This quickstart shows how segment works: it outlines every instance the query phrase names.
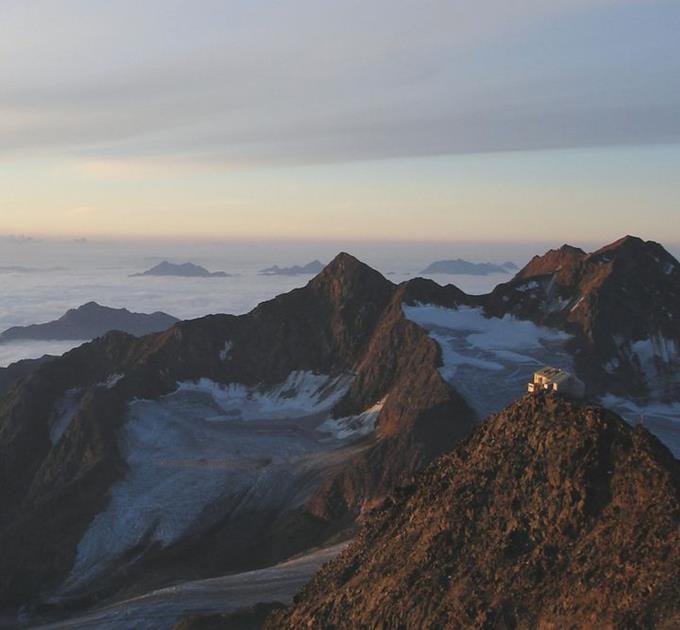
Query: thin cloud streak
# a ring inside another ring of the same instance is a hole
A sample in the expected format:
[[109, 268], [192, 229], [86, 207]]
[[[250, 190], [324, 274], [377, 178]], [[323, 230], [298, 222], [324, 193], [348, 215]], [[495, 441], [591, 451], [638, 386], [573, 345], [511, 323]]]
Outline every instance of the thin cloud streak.
[[[206, 2], [199, 5], [177, 0], [144, 3], [38, 2], [5, 3], [0, 10], [0, 57], [15, 61], [0, 67], [0, 156], [58, 154], [88, 160], [181, 160], [235, 165], [308, 164], [410, 156], [680, 141], [680, 50], [674, 25], [680, 25], [680, 10], [669, 3], [611, 0], [505, 1], [484, 0], [480, 3], [380, 1], [370, 3], [302, 1], [287, 3]], [[632, 58], [620, 55], [624, 45], [635, 48]], [[623, 41], [629, 32], [638, 34], [637, 41]], [[574, 41], [581, 38], [583, 50], [574, 50]]]

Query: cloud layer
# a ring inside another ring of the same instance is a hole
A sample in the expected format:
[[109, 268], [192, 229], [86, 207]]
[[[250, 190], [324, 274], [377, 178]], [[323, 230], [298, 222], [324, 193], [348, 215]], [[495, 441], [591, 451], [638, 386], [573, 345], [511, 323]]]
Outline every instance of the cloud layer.
[[374, 0], [370, 2], [317, 0], [279, 2], [148, 0], [144, 2], [37, 1], [20, 0], [0, 4], [0, 58], [11, 61], [0, 65], [0, 157], [54, 153], [89, 160], [139, 159], [204, 161], [241, 165], [334, 162], [389, 157], [636, 143], [680, 141], [680, 10], [676, 3], [602, 0], [443, 1]]

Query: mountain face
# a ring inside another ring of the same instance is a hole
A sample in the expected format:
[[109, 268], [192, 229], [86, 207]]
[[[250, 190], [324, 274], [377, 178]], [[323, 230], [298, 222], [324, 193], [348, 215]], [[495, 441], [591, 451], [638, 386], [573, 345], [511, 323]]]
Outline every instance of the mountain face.
[[680, 381], [678, 377], [680, 338], [680, 264], [660, 244], [628, 236], [589, 254], [567, 245], [535, 258], [508, 283], [498, 286], [484, 302], [487, 313], [496, 316], [510, 315], [568, 331], [576, 336], [571, 350], [576, 362], [576, 367], [593, 392], [609, 391], [620, 395], [655, 396], [662, 399], [678, 399], [680, 395]]
[[298, 596], [292, 608], [269, 618], [266, 628], [334, 627], [473, 628], [653, 627], [670, 629], [680, 624], [680, 464], [657, 439], [640, 427], [632, 428], [610, 411], [554, 398], [527, 396], [487, 421], [451, 453], [444, 455], [372, 513], [360, 535], [344, 553], [324, 566]]
[[201, 277], [229, 277], [229, 274], [223, 271], [211, 272], [201, 266], [189, 262], [181, 264], [171, 263], [167, 261], [163, 261], [150, 269], [140, 273], [132, 274], [132, 277], [155, 276]]
[[322, 271], [324, 265], [319, 260], [315, 260], [303, 266], [296, 265], [289, 267], [280, 267], [276, 265], [264, 269], [259, 272], [262, 275], [283, 275], [287, 276], [294, 275], [298, 275], [317, 274]]
[[420, 273], [427, 274], [463, 274], [484, 276], [499, 273], [506, 273], [518, 269], [514, 263], [508, 262], [500, 265], [489, 263], [474, 263], [459, 258], [454, 260], [444, 260], [433, 262]]
[[58, 319], [47, 323], [13, 327], [0, 333], [0, 343], [22, 339], [41, 340], [86, 340], [98, 337], [112, 330], [119, 330], [137, 336], [163, 331], [180, 320], [163, 312], [156, 312], [151, 314], [135, 313], [123, 308], [118, 309], [102, 306], [94, 302], [89, 302], [75, 309], [71, 309]]
[[420, 467], [467, 435], [476, 421], [474, 412], [439, 373], [440, 349], [422, 328], [406, 319], [402, 310], [403, 290], [347, 254], [340, 255], [307, 285], [263, 304], [246, 316], [212, 316], [177, 324], [168, 330], [141, 338], [114, 331], [46, 363], [8, 389], [0, 399], [0, 575], [13, 577], [0, 582], [0, 608], [50, 611], [89, 604], [101, 598], [139, 592], [174, 580], [203, 577], [270, 564], [337, 535], [349, 535], [357, 518]]
[[55, 358], [54, 356], [48, 355], [44, 355], [36, 359], [24, 359], [13, 363], [6, 367], [0, 367], [0, 395], [7, 391], [14, 382], [20, 378], [26, 377], [36, 370], [41, 365]]

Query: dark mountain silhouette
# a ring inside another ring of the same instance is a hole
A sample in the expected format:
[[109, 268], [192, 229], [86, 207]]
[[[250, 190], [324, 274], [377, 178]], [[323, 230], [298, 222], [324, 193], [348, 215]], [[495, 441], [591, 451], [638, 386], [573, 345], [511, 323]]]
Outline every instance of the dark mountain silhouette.
[[138, 336], [167, 329], [179, 320], [173, 316], [160, 312], [148, 314], [131, 312], [123, 308], [117, 309], [99, 305], [95, 302], [89, 302], [77, 308], [71, 309], [58, 319], [47, 323], [12, 327], [0, 333], [0, 343], [22, 339], [43, 340], [90, 340], [112, 330], [119, 330]]
[[680, 624], [680, 464], [657, 439], [641, 428], [632, 428], [611, 412], [558, 399], [528, 396], [487, 421], [451, 453], [443, 456], [373, 512], [357, 540], [337, 558], [325, 565], [297, 597], [293, 608], [270, 616], [266, 628], [531, 628], [584, 627], [673, 628]]
[[420, 273], [427, 274], [462, 274], [483, 276], [500, 273], [507, 273], [517, 269], [516, 264], [509, 262], [501, 265], [490, 263], [474, 263], [459, 258], [454, 260], [444, 260], [433, 262]]
[[0, 367], [0, 396], [18, 379], [27, 376], [36, 370], [41, 365], [57, 357], [50, 355], [43, 355], [42, 357], [34, 359], [24, 359], [13, 363], [6, 367]]
[[206, 268], [189, 262], [181, 264], [171, 263], [167, 261], [163, 261], [150, 269], [140, 273], [131, 274], [131, 277], [156, 276], [200, 277], [229, 277], [230, 275], [223, 271], [210, 272]]
[[303, 266], [296, 265], [289, 267], [279, 267], [277, 265], [263, 269], [259, 273], [262, 275], [283, 275], [287, 276], [292, 275], [296, 275], [317, 274], [323, 269], [324, 265], [318, 260], [315, 260]]

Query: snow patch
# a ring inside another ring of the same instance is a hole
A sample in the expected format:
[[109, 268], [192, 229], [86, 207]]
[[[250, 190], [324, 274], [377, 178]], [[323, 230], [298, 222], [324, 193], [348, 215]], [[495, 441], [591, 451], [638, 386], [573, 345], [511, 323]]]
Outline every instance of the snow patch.
[[233, 343], [227, 339], [224, 344], [223, 348], [219, 351], [219, 357], [221, 361], [225, 361], [229, 359], [231, 351], [233, 347]]
[[118, 382], [124, 378], [124, 375], [120, 373], [114, 373], [109, 376], [106, 380], [98, 384], [97, 386], [106, 388], [107, 389], [112, 389]]
[[329, 418], [317, 428], [317, 431], [330, 434], [335, 438], [339, 440], [345, 440], [349, 438], [353, 438], [363, 437], [372, 433], [375, 429], [376, 422], [385, 402], [384, 399], [358, 415], [339, 418]]
[[[207, 393], [217, 406], [227, 414], [221, 419], [237, 417], [243, 420], [282, 419], [299, 417], [330, 410], [345, 395], [353, 378], [350, 374], [333, 377], [302, 371], [293, 371], [285, 381], [271, 388], [252, 388], [236, 383], [224, 385], [204, 378], [193, 382], [183, 382], [179, 384], [179, 391]], [[220, 420], [220, 416], [211, 419], [215, 422]]]
[[582, 295], [577, 301], [571, 308], [570, 311], [571, 312], [575, 311], [583, 302], [585, 298]]
[[572, 370], [571, 358], [563, 346], [570, 336], [563, 332], [539, 326], [527, 320], [520, 320], [507, 313], [503, 318], [486, 317], [480, 308], [464, 307], [453, 309], [432, 305], [419, 304], [414, 306], [403, 305], [405, 316], [427, 330], [431, 338], [437, 342], [441, 349], [443, 366], [439, 369], [442, 377], [449, 382], [460, 392], [482, 417], [499, 410], [514, 400], [526, 390], [526, 385], [536, 368], [541, 365], [552, 365]]
[[275, 387], [247, 387], [239, 384], [223, 385], [206, 379], [180, 383], [176, 391], [157, 400], [137, 400], [130, 403], [126, 422], [120, 430], [119, 446], [127, 468], [126, 476], [112, 486], [107, 507], [94, 518], [78, 545], [76, 558], [70, 574], [60, 589], [59, 595], [75, 593], [137, 547], [145, 548], [155, 542], [165, 547], [188, 534], [197, 534], [219, 519], [240, 514], [282, 509], [306, 500], [311, 472], [323, 469], [323, 454], [346, 446], [348, 437], [364, 435], [373, 429], [378, 409], [372, 408], [355, 418], [338, 420], [329, 437], [316, 430], [326, 424], [331, 409], [347, 391], [353, 379], [352, 375], [330, 376], [297, 371]]
[[522, 292], [532, 291], [539, 288], [541, 286], [536, 280], [532, 280], [526, 283], [518, 285], [513, 288], [517, 291]]

